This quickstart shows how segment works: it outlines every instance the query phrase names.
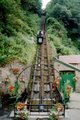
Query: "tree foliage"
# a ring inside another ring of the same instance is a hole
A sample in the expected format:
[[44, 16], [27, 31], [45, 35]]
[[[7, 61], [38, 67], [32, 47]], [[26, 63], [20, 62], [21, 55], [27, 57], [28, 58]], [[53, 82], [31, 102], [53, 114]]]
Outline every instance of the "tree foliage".
[[[25, 52], [28, 51], [29, 51], [29, 54], [31, 54], [33, 53], [30, 53], [29, 48], [30, 50], [32, 45], [33, 52], [36, 46], [31, 44], [31, 46], [30, 45], [29, 40], [28, 42], [27, 37], [32, 36], [34, 37], [37, 32], [40, 12], [41, 12], [41, 1], [39, 0], [0, 0], [0, 63], [4, 63], [11, 58], [17, 58], [21, 60], [21, 58], [23, 62], [28, 61], [27, 55], [29, 58], [29, 55]], [[31, 58], [32, 57], [30, 57], [29, 62]], [[26, 46], [29, 45], [29, 47]], [[23, 57], [26, 56], [25, 58]], [[26, 37], [26, 41], [25, 39]], [[31, 39], [30, 37], [29, 39]]]
[[47, 6], [46, 11], [47, 16], [46, 17], [47, 29], [50, 42], [53, 48], [55, 48], [57, 53], [60, 55], [60, 54], [63, 55], [76, 54], [80, 54], [80, 26], [80, 0], [51, 0]]
[[47, 7], [47, 17], [49, 17], [50, 16], [55, 18], [62, 23], [63, 23], [68, 32], [68, 35], [72, 38], [76, 38], [80, 36], [80, 0], [51, 0], [51, 1]]
[[39, 14], [40, 16], [41, 12], [41, 7], [42, 3], [41, 5], [41, 0], [21, 0], [21, 3], [24, 9], [28, 9], [26, 10], [31, 11]]

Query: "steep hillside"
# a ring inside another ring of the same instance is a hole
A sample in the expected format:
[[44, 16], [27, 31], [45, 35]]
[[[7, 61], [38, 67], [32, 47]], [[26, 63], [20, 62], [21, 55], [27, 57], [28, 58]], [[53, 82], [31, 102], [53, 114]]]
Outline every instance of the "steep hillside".
[[35, 54], [36, 48], [35, 42], [36, 38], [35, 37], [38, 29], [40, 18], [39, 18], [41, 11], [41, 4], [40, 0], [33, 0], [29, 1], [25, 0], [0, 0], [0, 64], [5, 64], [15, 59], [18, 59], [20, 62], [28, 64], [32, 61]]
[[51, 2], [47, 5], [46, 12], [47, 16], [46, 17], [47, 29], [49, 38], [52, 45], [56, 51], [56, 53], [64, 55], [73, 54], [80, 54], [80, 46], [79, 48], [80, 44], [80, 6], [79, 8], [80, 3], [79, 0], [55, 0], [51, 0]]

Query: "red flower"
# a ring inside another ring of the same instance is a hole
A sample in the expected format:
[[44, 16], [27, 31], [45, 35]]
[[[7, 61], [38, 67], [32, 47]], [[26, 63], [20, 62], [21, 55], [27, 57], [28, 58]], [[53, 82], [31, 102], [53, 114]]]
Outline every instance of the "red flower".
[[71, 90], [72, 87], [71, 86], [67, 86], [67, 90]]
[[15, 87], [14, 86], [10, 86], [9, 89], [11, 91], [13, 91]]

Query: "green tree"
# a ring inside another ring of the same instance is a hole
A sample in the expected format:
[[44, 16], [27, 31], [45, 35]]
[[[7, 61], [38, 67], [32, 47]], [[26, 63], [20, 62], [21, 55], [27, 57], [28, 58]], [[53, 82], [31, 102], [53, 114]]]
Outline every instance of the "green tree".
[[[35, 53], [35, 49], [36, 48], [35, 45], [30, 45], [29, 41], [31, 38], [28, 37], [32, 37], [34, 39], [35, 35], [37, 33], [37, 29], [38, 29], [39, 16], [41, 14], [41, 1], [40, 0], [0, 0], [0, 63], [5, 63], [5, 61], [8, 62], [8, 60], [13, 59], [13, 58], [17, 58], [18, 60], [21, 60], [24, 63], [31, 61], [32, 58], [31, 56], [35, 56], [30, 53], [30, 51], [28, 49], [31, 49], [32, 48], [34, 53], [33, 54]], [[27, 59], [27, 55], [30, 59]], [[23, 56], [26, 56], [25, 58], [23, 58]], [[26, 46], [29, 46], [29, 47], [26, 47]], [[29, 56], [31, 54], [30, 58]], [[27, 54], [30, 53], [29, 55]]]
[[21, 0], [21, 3], [24, 9], [37, 13], [40, 15], [41, 13], [41, 7], [42, 3], [41, 5], [41, 0], [29, 0], [31, 1], [27, 0]]
[[50, 17], [54, 17], [55, 18], [62, 23], [63, 23], [68, 32], [68, 36], [69, 36], [73, 39], [74, 38], [78, 38], [80, 35], [80, 0], [75, 0], [77, 1], [73, 0], [51, 0], [51, 1], [47, 7], [47, 11], [46, 9], [47, 13], [47, 18]]

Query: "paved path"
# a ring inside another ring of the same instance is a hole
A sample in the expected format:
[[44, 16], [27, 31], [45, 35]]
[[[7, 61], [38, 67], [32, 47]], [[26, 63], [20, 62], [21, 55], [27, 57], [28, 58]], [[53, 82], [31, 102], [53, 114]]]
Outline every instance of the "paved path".
[[70, 103], [69, 101], [68, 105], [71, 110], [72, 108], [75, 109], [80, 109], [80, 93], [72, 93], [70, 99]]
[[80, 93], [72, 93], [70, 98], [70, 102], [68, 104], [69, 109], [67, 111], [66, 109], [66, 113], [68, 116], [68, 120], [80, 120]]

